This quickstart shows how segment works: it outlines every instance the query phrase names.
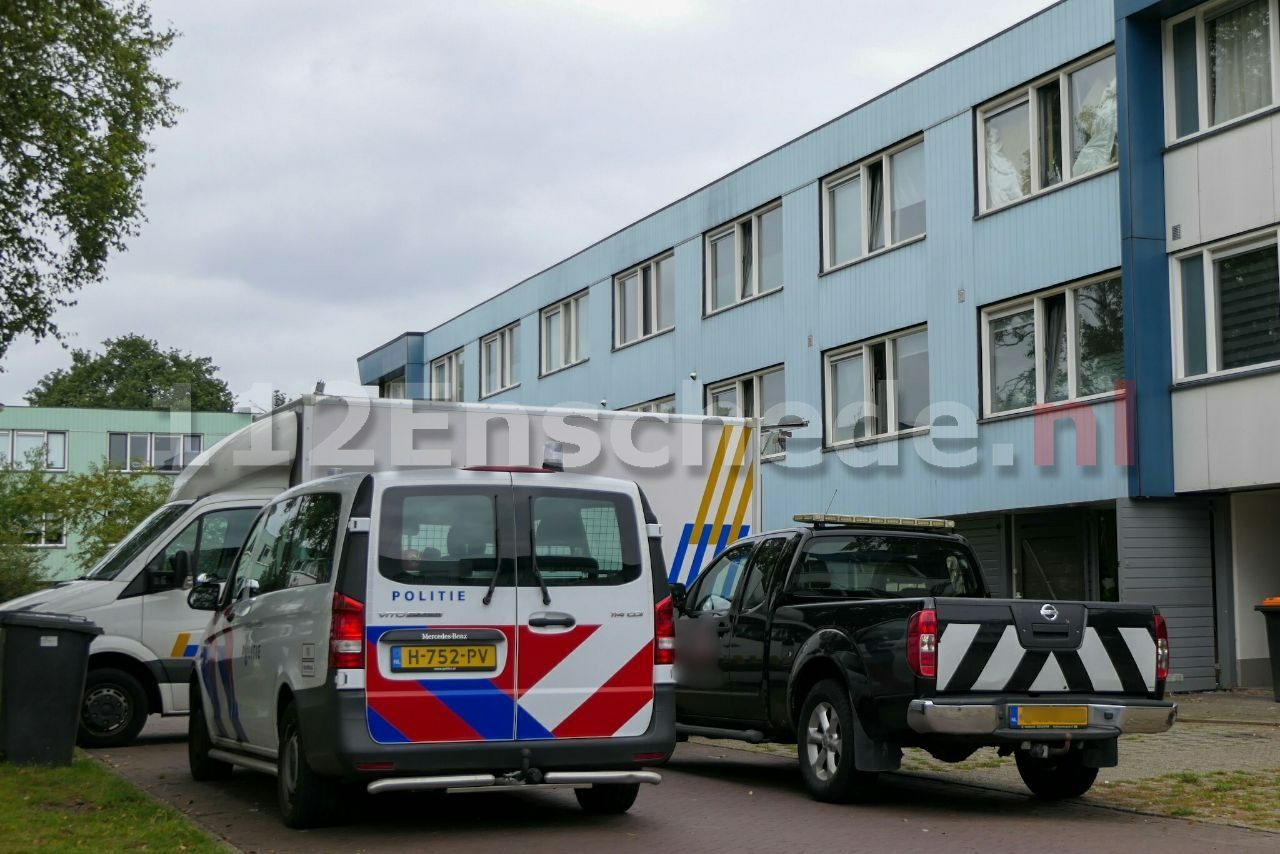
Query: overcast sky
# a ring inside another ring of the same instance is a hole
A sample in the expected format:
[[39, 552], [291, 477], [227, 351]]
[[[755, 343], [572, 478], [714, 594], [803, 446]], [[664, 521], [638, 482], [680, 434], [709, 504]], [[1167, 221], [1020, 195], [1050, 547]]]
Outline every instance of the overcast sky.
[[[82, 293], [79, 305], [57, 316], [71, 346], [97, 350], [100, 340], [133, 332], [213, 360], [241, 402], [267, 406], [272, 385], [299, 394], [324, 378], [329, 392], [356, 391], [355, 357], [407, 329], [424, 330], [1050, 4], [1047, 0], [869, 2], [865, 0], [549, 0], [438, 2], [218, 2], [152, 0], [155, 17], [182, 32], [162, 66], [178, 82], [179, 124], [154, 136], [154, 166], [144, 187], [148, 221], [128, 252], [111, 260], [107, 282]], [[40, 376], [71, 361], [58, 343], [18, 341], [0, 365], [0, 403], [18, 404]]]

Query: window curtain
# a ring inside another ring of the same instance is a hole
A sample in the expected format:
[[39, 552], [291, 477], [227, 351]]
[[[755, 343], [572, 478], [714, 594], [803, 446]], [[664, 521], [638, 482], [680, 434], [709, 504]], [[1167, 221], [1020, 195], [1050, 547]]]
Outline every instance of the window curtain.
[[1017, 200], [1026, 195], [1023, 185], [1021, 174], [1005, 153], [1000, 130], [988, 123], [986, 138], [986, 171], [988, 203], [993, 206]]
[[1075, 117], [1077, 123], [1076, 132], [1084, 135], [1086, 139], [1073, 164], [1072, 174], [1076, 176], [1087, 174], [1109, 165], [1116, 160], [1115, 154], [1117, 134], [1117, 110], [1116, 83], [1113, 78], [1104, 88], [1093, 112], [1091, 123], [1087, 128], [1080, 123], [1080, 114]]
[[1225, 13], [1207, 22], [1213, 120], [1217, 124], [1271, 104], [1270, 24], [1268, 0], [1255, 1]]

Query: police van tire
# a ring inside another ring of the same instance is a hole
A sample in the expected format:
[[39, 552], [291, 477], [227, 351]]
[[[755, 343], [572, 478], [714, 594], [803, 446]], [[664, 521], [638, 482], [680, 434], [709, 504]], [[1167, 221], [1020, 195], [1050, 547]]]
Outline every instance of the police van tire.
[[113, 668], [96, 668], [87, 673], [80, 711], [77, 742], [83, 748], [110, 748], [123, 746], [132, 742], [144, 726], [149, 713], [149, 708], [145, 690], [135, 677], [125, 671]]
[[230, 763], [209, 757], [209, 750], [213, 747], [203, 709], [202, 698], [197, 688], [193, 686], [190, 694], [191, 702], [188, 732], [188, 752], [189, 768], [193, 779], [199, 782], [204, 782], [229, 779], [234, 769]]
[[845, 686], [837, 679], [825, 679], [811, 689], [802, 706], [797, 726], [797, 749], [802, 777], [812, 797], [819, 801], [834, 803], [865, 802], [873, 797], [878, 779], [878, 773], [856, 770], [854, 758], [853, 709]]
[[281, 717], [278, 759], [277, 786], [279, 809], [285, 825], [291, 828], [300, 829], [324, 826], [335, 822], [338, 803], [339, 781], [318, 774], [309, 767], [299, 725], [296, 705], [290, 702]]
[[612, 815], [626, 813], [637, 799], [640, 783], [616, 784], [597, 785], [586, 788], [575, 789], [575, 795], [581, 808], [589, 814], [602, 815]]
[[1065, 754], [1044, 759], [1033, 758], [1026, 750], [1018, 750], [1015, 757], [1018, 770], [1026, 786], [1037, 796], [1043, 799], [1058, 800], [1079, 797], [1091, 788], [1098, 774], [1098, 768], [1090, 768], [1083, 765], [1083, 750], [1074, 747]]

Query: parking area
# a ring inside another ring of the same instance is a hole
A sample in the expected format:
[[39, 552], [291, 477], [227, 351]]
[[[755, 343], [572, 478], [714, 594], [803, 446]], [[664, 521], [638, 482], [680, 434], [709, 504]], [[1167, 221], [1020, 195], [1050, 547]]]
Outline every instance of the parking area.
[[522, 852], [578, 850], [757, 851], [832, 852], [856, 843], [861, 850], [898, 850], [909, 845], [944, 844], [949, 851], [990, 850], [994, 839], [1005, 849], [1024, 848], [1037, 851], [1113, 851], [1157, 848], [1163, 851], [1274, 850], [1277, 836], [1229, 827], [1158, 818], [1080, 804], [1045, 804], [1020, 793], [910, 772], [884, 775], [880, 800], [865, 806], [835, 806], [813, 802], [802, 788], [794, 759], [720, 745], [693, 743], [681, 744], [660, 785], [644, 789], [635, 807], [626, 816], [605, 818], [584, 816], [568, 791], [442, 795], [387, 795], [346, 803], [342, 825], [303, 833], [283, 828], [276, 813], [273, 778], [241, 770], [227, 783], [197, 784], [190, 779], [186, 765], [185, 719], [153, 720], [136, 746], [93, 753], [97, 758], [162, 801], [172, 805], [240, 850], [252, 852], [375, 852], [438, 847], [454, 854], [495, 851], [507, 846]]

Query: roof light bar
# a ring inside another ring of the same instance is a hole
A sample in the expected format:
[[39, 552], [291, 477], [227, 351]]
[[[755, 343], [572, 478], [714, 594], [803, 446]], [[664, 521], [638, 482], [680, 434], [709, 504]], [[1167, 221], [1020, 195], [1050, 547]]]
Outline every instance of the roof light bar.
[[861, 515], [823, 514], [798, 514], [793, 517], [795, 522], [820, 526], [844, 526], [867, 525], [916, 528], [954, 529], [955, 521], [946, 519], [866, 516]]

